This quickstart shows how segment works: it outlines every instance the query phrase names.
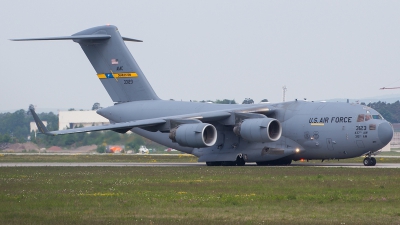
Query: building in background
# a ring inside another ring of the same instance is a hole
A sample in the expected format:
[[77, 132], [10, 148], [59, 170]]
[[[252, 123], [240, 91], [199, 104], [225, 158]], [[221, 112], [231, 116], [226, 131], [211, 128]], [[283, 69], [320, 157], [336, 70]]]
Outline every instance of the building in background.
[[[33, 121], [31, 122], [30, 123], [30, 132], [35, 132], [36, 133], [38, 129], [38, 128], [35, 122]], [[47, 127], [47, 121], [42, 121], [45, 126]]]
[[104, 125], [109, 124], [109, 120], [103, 117], [96, 113], [96, 111], [59, 111], [59, 130], [74, 128], [79, 126], [82, 125], [85, 127], [91, 126]]

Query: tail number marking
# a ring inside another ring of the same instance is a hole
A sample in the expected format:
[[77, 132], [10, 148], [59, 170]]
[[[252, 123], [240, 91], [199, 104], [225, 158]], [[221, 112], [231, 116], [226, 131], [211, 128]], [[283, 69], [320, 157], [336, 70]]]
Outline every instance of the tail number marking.
[[366, 127], [367, 126], [356, 126], [356, 130], [367, 130]]

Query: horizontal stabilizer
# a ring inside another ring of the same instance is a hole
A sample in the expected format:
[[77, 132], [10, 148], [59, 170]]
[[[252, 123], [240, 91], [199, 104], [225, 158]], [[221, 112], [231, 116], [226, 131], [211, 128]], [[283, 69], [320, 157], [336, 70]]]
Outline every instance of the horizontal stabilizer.
[[[48, 40], [103, 40], [111, 38], [111, 35], [103, 34], [96, 34], [92, 35], [82, 35], [70, 36], [52, 37], [34, 38], [16, 39], [9, 39], [12, 41], [29, 41]], [[134, 40], [133, 38], [132, 40]]]
[[121, 38], [125, 41], [139, 42], [144, 42], [141, 40], [135, 39], [124, 37]]

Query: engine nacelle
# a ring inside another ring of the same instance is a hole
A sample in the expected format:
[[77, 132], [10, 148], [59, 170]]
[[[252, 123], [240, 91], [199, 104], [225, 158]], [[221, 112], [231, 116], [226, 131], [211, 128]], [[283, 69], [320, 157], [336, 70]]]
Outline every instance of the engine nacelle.
[[205, 123], [194, 123], [192, 124], [183, 124], [171, 130], [169, 137], [172, 141], [177, 143], [182, 146], [198, 148], [207, 147], [213, 146], [216, 142], [217, 138], [217, 130], [213, 125]]
[[255, 118], [253, 119], [247, 119], [235, 126], [233, 130], [235, 134], [251, 142], [270, 142], [277, 141], [281, 137], [282, 131], [281, 123], [277, 120], [272, 118]]

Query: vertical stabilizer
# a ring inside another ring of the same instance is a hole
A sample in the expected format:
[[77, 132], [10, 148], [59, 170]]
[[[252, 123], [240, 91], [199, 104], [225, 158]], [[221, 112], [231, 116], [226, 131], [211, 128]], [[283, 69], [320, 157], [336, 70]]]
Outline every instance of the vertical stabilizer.
[[[122, 37], [119, 32], [117, 27], [109, 25], [111, 26], [101, 26], [88, 29], [77, 33], [71, 36], [74, 41], [79, 43], [95, 70], [98, 77], [114, 102], [124, 102], [144, 100], [154, 100], [159, 99], [152, 88], [131, 54], [125, 44], [123, 40], [130, 41], [139, 41], [138, 40]], [[110, 38], [97, 39], [83, 38], [78, 38], [86, 36], [110, 36]], [[76, 39], [72, 37], [78, 37]]]

